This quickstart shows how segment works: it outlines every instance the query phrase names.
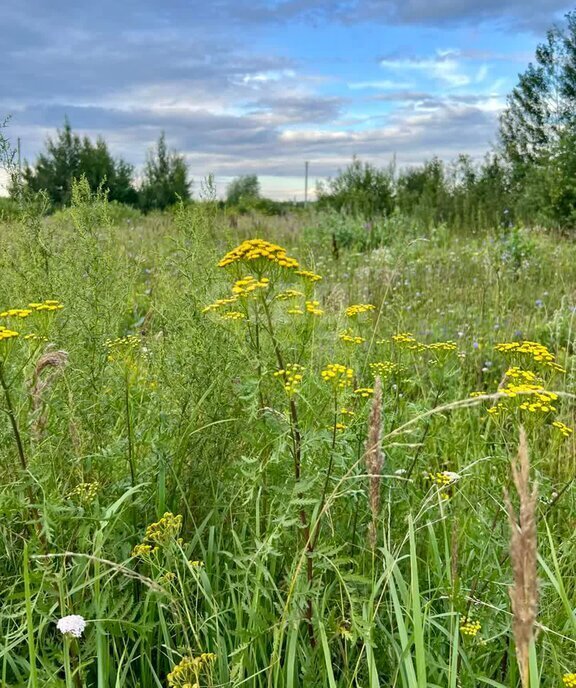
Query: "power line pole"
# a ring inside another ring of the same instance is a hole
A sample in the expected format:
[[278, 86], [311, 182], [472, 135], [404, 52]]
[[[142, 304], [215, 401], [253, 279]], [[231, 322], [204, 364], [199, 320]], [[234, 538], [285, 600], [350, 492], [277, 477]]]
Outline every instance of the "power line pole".
[[305, 163], [305, 194], [304, 203], [306, 207], [308, 203], [308, 187], [309, 167], [309, 163], [307, 160]]

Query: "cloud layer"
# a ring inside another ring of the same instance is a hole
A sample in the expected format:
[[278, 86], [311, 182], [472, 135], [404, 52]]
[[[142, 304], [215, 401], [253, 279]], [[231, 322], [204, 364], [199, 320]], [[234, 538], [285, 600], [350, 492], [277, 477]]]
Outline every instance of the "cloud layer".
[[533, 52], [540, 33], [568, 7], [562, 0], [540, 0], [529, 7], [519, 0], [486, 0], [482, 3], [465, 0], [262, 0], [246, 1], [130, 0], [89, 3], [85, 0], [22, 0], [0, 6], [3, 35], [3, 86], [0, 95], [0, 116], [12, 113], [11, 136], [21, 138], [25, 155], [33, 161], [46, 139], [68, 117], [74, 129], [92, 136], [103, 135], [115, 153], [138, 165], [163, 129], [171, 145], [184, 153], [196, 178], [214, 171], [222, 186], [233, 176], [252, 172], [266, 176], [265, 191], [277, 197], [302, 193], [300, 178], [305, 160], [310, 160], [314, 177], [331, 176], [354, 155], [385, 165], [395, 154], [400, 163], [417, 163], [433, 155], [449, 158], [464, 150], [479, 157], [494, 138], [498, 114], [505, 102], [505, 95]]

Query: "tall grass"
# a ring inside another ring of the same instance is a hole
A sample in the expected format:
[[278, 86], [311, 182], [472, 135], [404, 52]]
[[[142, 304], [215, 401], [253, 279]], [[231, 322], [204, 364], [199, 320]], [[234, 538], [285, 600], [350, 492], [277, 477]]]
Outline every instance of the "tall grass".
[[[313, 215], [255, 224], [248, 216], [231, 228], [211, 201], [134, 222], [116, 222], [105, 198], [78, 184], [71, 209], [45, 221], [30, 205], [18, 221], [0, 225], [1, 309], [52, 299], [64, 304], [61, 311], [0, 318], [21, 336], [0, 341], [4, 394], [0, 403], [1, 513], [0, 683], [8, 687], [82, 686], [155, 688], [176, 685], [269, 687], [518, 686], [522, 677], [514, 655], [514, 617], [507, 591], [514, 581], [509, 559], [509, 525], [504, 495], [521, 422], [526, 428], [539, 495], [534, 504], [539, 533], [537, 577], [541, 597], [530, 658], [532, 685], [557, 686], [576, 666], [574, 498], [574, 383], [573, 318], [576, 247], [536, 233], [463, 239], [438, 230], [408, 239], [386, 224], [379, 229], [377, 247], [354, 241], [333, 253], [331, 215]], [[244, 239], [256, 236], [279, 244], [304, 267], [324, 277], [313, 283], [278, 265], [237, 263], [218, 269], [218, 259]], [[536, 375], [545, 389], [559, 393], [552, 410], [533, 412], [519, 408], [530, 393], [505, 394], [513, 364]], [[565, 374], [526, 354], [495, 351], [495, 343], [535, 339], [548, 347]], [[271, 281], [223, 309], [202, 312], [208, 304], [228, 296], [235, 280], [250, 275]], [[79, 641], [63, 637], [55, 628], [59, 617], [80, 613], [88, 623]], [[344, 378], [321, 376], [331, 363], [343, 366]], [[244, 313], [245, 319], [222, 319], [226, 309]], [[374, 306], [346, 316], [353, 303]], [[275, 297], [290, 288], [304, 296]], [[382, 400], [372, 393], [380, 377]]]

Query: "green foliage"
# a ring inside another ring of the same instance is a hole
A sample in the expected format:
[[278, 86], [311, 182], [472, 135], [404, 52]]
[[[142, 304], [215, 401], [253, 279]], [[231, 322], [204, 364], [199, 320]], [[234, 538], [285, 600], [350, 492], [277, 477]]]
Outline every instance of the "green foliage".
[[[135, 204], [138, 195], [132, 185], [133, 167], [122, 160], [114, 160], [111, 155], [104, 140], [100, 138], [94, 143], [87, 137], [81, 138], [72, 131], [70, 124], [66, 119], [63, 129], [58, 131], [55, 139], [48, 138], [45, 152], [39, 155], [34, 167], [26, 166], [23, 175], [24, 185], [31, 192], [46, 191], [54, 206], [59, 207], [70, 204], [74, 180], [85, 177], [92, 189], [106, 188], [110, 199], [123, 203]], [[11, 193], [16, 193], [15, 187]]]
[[390, 214], [394, 207], [393, 192], [393, 178], [391, 170], [382, 170], [369, 163], [354, 158], [351, 164], [332, 179], [325, 184], [319, 184], [317, 189], [318, 207], [323, 208], [330, 207], [342, 212], [360, 216], [369, 219]]
[[191, 197], [191, 183], [188, 179], [187, 167], [183, 157], [175, 152], [168, 150], [164, 133], [161, 133], [155, 149], [149, 151], [144, 170], [144, 176], [140, 192], [140, 206], [144, 211], [161, 210], [182, 201], [188, 201]]
[[247, 208], [256, 203], [261, 198], [259, 181], [257, 175], [246, 175], [235, 178], [228, 186], [226, 192], [226, 202], [230, 205], [234, 205], [243, 206]]
[[548, 155], [566, 131], [574, 133], [576, 123], [576, 12], [567, 13], [563, 26], [555, 27], [548, 31], [546, 41], [537, 47], [534, 61], [520, 77], [517, 85], [509, 96], [507, 108], [501, 118], [500, 136], [504, 151], [519, 173], [528, 166], [539, 162], [541, 155]]
[[[198, 674], [200, 688], [222, 686], [266, 688], [389, 686], [518, 686], [510, 617], [509, 529], [503, 496], [521, 422], [528, 430], [534, 477], [538, 479], [540, 605], [534, 659], [542, 688], [554, 688], [576, 667], [573, 515], [575, 510], [573, 444], [552, 422], [575, 426], [573, 390], [576, 379], [574, 304], [565, 286], [576, 282], [576, 248], [571, 241], [528, 230], [495, 228], [490, 240], [438, 228], [424, 233], [398, 213], [375, 222], [371, 240], [362, 220], [333, 211], [280, 218], [243, 217], [233, 232], [208, 180], [198, 203], [179, 203], [171, 213], [115, 219], [118, 208], [84, 179], [72, 185], [71, 207], [45, 218], [41, 196], [25, 197], [17, 222], [0, 228], [1, 310], [51, 300], [62, 302], [63, 309], [0, 316], [0, 323], [21, 333], [0, 343], [0, 460], [5, 468], [0, 479], [0, 677], [8, 688], [116, 686], [161, 687], [184, 656], [215, 653]], [[374, 513], [364, 456], [371, 397], [375, 369], [383, 376], [383, 467], [378, 486], [381, 507]], [[547, 390], [559, 391], [554, 412], [521, 411], [517, 397], [493, 397], [512, 364], [537, 374]], [[323, 277], [317, 281], [267, 257], [216, 267], [223, 255], [252, 233], [255, 222], [267, 240], [285, 246], [288, 257]], [[499, 352], [495, 344], [542, 337], [566, 374], [526, 354]], [[62, 637], [55, 623], [67, 614], [81, 614], [88, 622], [80, 640]], [[351, 385], [335, 386], [324, 372], [332, 362], [352, 370]], [[464, 615], [481, 623], [477, 637], [461, 631]], [[372, 549], [366, 530], [375, 517], [377, 544]], [[446, 470], [458, 477], [437, 483]], [[495, 414], [489, 410], [501, 401], [507, 407]], [[338, 237], [338, 256], [333, 253], [332, 234]], [[471, 398], [471, 392], [486, 392], [490, 398]]]

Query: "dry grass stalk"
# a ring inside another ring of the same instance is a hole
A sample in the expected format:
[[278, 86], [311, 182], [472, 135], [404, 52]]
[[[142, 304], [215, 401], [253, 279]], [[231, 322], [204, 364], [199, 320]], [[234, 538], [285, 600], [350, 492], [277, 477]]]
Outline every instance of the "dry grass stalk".
[[516, 652], [523, 688], [529, 688], [529, 655], [530, 645], [534, 638], [534, 629], [538, 607], [537, 562], [537, 536], [536, 519], [537, 485], [530, 486], [530, 465], [525, 431], [521, 427], [518, 457], [512, 461], [511, 470], [520, 505], [518, 516], [513, 508], [509, 495], [505, 491], [505, 499], [511, 530], [510, 553], [513, 571], [513, 585], [510, 590], [510, 594], [513, 616], [513, 630], [516, 647]]
[[36, 363], [30, 384], [29, 383], [33, 419], [31, 425], [31, 433], [37, 442], [42, 438], [47, 422], [46, 394], [58, 376], [61, 375], [68, 361], [68, 353], [62, 350], [53, 351], [48, 350], [39, 357]]
[[369, 539], [372, 549], [376, 547], [377, 533], [377, 521], [380, 511], [380, 486], [383, 463], [383, 456], [381, 448], [382, 434], [382, 386], [380, 377], [376, 377], [372, 405], [368, 427], [368, 436], [365, 448], [365, 461], [367, 472], [369, 476], [369, 501], [372, 519], [369, 529]]

